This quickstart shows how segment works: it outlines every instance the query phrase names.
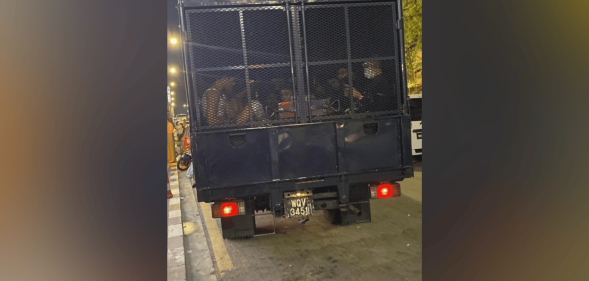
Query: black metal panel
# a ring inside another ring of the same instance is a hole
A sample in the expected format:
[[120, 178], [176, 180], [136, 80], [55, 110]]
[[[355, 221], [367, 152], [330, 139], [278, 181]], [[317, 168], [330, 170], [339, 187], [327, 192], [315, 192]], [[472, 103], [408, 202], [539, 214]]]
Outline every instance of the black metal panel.
[[196, 186], [201, 187], [205, 187], [210, 186], [209, 177], [209, 173], [207, 159], [207, 155], [209, 152], [207, 142], [207, 138], [204, 136], [199, 136], [197, 135], [191, 139], [192, 148], [193, 154], [193, 161], [195, 178], [195, 182]]
[[[203, 135], [198, 136], [197, 138], [205, 137], [207, 140], [207, 160], [209, 176], [209, 180], [212, 187], [218, 187], [268, 181], [272, 181], [270, 146], [268, 130], [264, 129], [260, 130], [251, 130], [244, 132], [228, 132]], [[245, 137], [245, 144], [239, 140]], [[236, 146], [237, 142], [241, 146]]]
[[368, 184], [361, 184], [359, 185], [350, 185], [349, 191], [350, 195], [349, 193], [350, 202], [358, 202], [369, 201], [370, 199], [370, 192]]
[[[382, 118], [384, 119], [366, 120], [352, 120], [345, 122], [344, 126], [345, 134], [345, 151], [347, 166], [347, 171], [351, 173], [376, 169], [396, 167], [401, 167], [401, 159], [399, 153], [400, 142], [398, 138], [401, 132], [398, 123], [399, 118]], [[375, 134], [367, 134], [365, 131], [365, 124], [375, 124], [379, 127]]]
[[278, 128], [277, 135], [278, 139], [279, 159], [279, 170], [280, 178], [285, 179], [295, 179], [297, 178], [330, 175], [337, 174], [337, 158], [334, 126], [330, 123], [317, 124], [300, 126], [293, 126]]
[[421, 121], [422, 119], [422, 98], [414, 98], [409, 100], [410, 106], [410, 111], [411, 121]]
[[[396, 158], [401, 160], [404, 166], [412, 166], [412, 156], [411, 127], [411, 123], [410, 116], [405, 115], [400, 117], [401, 130], [398, 134], [400, 139], [402, 142], [399, 148], [399, 156]], [[410, 176], [413, 176], [412, 172]]]
[[[199, 202], [204, 202], [217, 201], [226, 198], [242, 198], [254, 195], [270, 194], [275, 199], [274, 202], [282, 202], [283, 192], [296, 190], [300, 188], [309, 189], [318, 188], [326, 186], [334, 186], [340, 182], [340, 176], [333, 176], [324, 178], [324, 181], [303, 186], [297, 185], [292, 181], [274, 182], [250, 184], [232, 187], [211, 189], [201, 188], [197, 188]], [[404, 173], [405, 169], [411, 166], [384, 171], [376, 172], [370, 172], [351, 175], [346, 176], [350, 185], [354, 185], [358, 183], [364, 183], [387, 180], [398, 181], [402, 181], [403, 179], [411, 176], [411, 174]]]

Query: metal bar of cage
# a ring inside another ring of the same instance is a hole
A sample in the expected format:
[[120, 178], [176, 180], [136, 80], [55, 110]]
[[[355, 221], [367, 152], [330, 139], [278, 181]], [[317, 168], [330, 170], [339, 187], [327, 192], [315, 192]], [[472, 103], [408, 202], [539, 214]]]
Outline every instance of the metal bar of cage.
[[285, 3], [285, 8], [287, 20], [287, 24], [289, 44], [290, 64], [293, 93], [293, 100], [295, 108], [295, 123], [298, 123], [299, 111], [299, 106], [298, 101], [296, 97], [295, 76], [293, 57], [292, 38], [292, 32], [290, 15], [291, 11], [289, 2], [287, 0]]
[[302, 21], [303, 29], [303, 39], [305, 66], [306, 90], [307, 95], [306, 97], [308, 117], [309, 118], [309, 122], [312, 122], [311, 98], [310, 92], [309, 75], [308, 59], [307, 40], [306, 26], [305, 15], [305, 1], [301, 2]]
[[[193, 99], [197, 102], [193, 103], [191, 95], [192, 84], [190, 62], [188, 61], [188, 57], [185, 52], [189, 48], [188, 41], [186, 37], [185, 22], [183, 10], [184, 9], [180, 0], [179, 0], [177, 6], [178, 7], [179, 19], [181, 24], [180, 37], [180, 42], [182, 59], [184, 64], [184, 79], [186, 90], [186, 95], [188, 107], [188, 114], [191, 123], [196, 121], [197, 125], [196, 128], [201, 128], [201, 122], [199, 106], [199, 99], [196, 97]], [[190, 131], [193, 131], [193, 126], [190, 126]], [[194, 93], [196, 96], [196, 89], [194, 89]]]
[[403, 105], [407, 110], [406, 114], [409, 114], [408, 108], [407, 85], [407, 79], [405, 65], [404, 39], [404, 28], [403, 23], [404, 23], [402, 7], [402, 0], [397, 0], [397, 16], [398, 20], [396, 22], [398, 31], [399, 43], [399, 48], [400, 64], [402, 84], [401, 87], [402, 92], [401, 93], [403, 97]]
[[349, 88], [350, 108], [350, 115], [354, 115], [354, 104], [353, 89], [354, 91], [353, 85], [352, 72], [353, 74], [352, 64], [351, 57], [352, 59], [351, 50], [350, 33], [348, 7], [346, 6], [344, 7], [345, 17], [346, 37], [348, 70], [348, 84]]
[[296, 73], [295, 75], [296, 79], [296, 91], [294, 94], [294, 101], [299, 107], [299, 111], [294, 112], [299, 118], [300, 122], [302, 114], [300, 107], [299, 97], [303, 96], [305, 87], [304, 84], [304, 75], [302, 67], [303, 61], [301, 38], [301, 34], [300, 17], [299, 13], [301, 10], [301, 5], [293, 5], [291, 9], [292, 11], [292, 22], [293, 34], [294, 44], [297, 44], [295, 49], [294, 49]]
[[353, 59], [347, 60], [349, 59], [343, 60], [336, 60], [320, 61], [310, 62], [307, 64], [314, 66], [318, 65], [335, 64], [348, 63], [346, 62], [351, 61], [352, 63], [359, 62], [363, 62], [371, 59], [374, 60], [395, 60], [396, 58], [397, 57], [392, 57], [388, 56], [390, 57], [379, 57], [369, 58]]
[[[240, 25], [242, 40], [242, 46], [244, 62], [246, 92], [247, 96], [248, 106], [252, 106], [251, 99], [251, 89], [250, 84], [249, 73], [247, 57], [247, 51], [245, 35], [245, 29], [243, 15], [243, 10], [239, 10]], [[253, 123], [252, 113], [250, 110], [248, 115], [249, 119], [249, 123]]]

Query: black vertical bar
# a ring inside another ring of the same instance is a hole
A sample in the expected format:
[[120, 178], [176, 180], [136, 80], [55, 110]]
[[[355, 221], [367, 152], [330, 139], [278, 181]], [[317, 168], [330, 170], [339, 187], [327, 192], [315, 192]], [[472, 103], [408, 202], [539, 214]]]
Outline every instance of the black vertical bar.
[[278, 137], [277, 135], [278, 133], [276, 128], [271, 128], [267, 130], [269, 138], [269, 146], [271, 165], [272, 180], [278, 180], [280, 179], [279, 158]]
[[350, 31], [349, 23], [348, 6], [344, 7], [345, 14], [346, 36], [347, 51], [348, 65], [349, 94], [350, 98], [350, 115], [354, 116], [354, 106], [353, 87], [352, 74], [353, 72], [352, 65], [351, 44]]
[[299, 12], [301, 8], [300, 6], [290, 6], [293, 11], [292, 18], [293, 37], [293, 41], [295, 68], [296, 75], [295, 76], [297, 85], [296, 86], [297, 94], [296, 92], [296, 97], [299, 108], [299, 111], [295, 113], [299, 118], [300, 123], [302, 114], [300, 100], [305, 94], [304, 93], [305, 86], [304, 85], [304, 70], [302, 69], [304, 62], [302, 51], [302, 40], [301, 38], [302, 34], [300, 20], [300, 16]]
[[[409, 110], [407, 98], [408, 98], [407, 93], [407, 84], [405, 59], [404, 46], [404, 33], [402, 5], [402, 0], [397, 0], [397, 21], [393, 24], [396, 24], [399, 31], [398, 33], [399, 43], [399, 48], [401, 66], [400, 67], [401, 71], [402, 85], [401, 84], [403, 97], [402, 100], [402, 105]], [[394, 6], [393, 9], [394, 12]]]
[[[184, 79], [186, 91], [186, 96], [187, 100], [190, 119], [190, 132], [195, 131], [192, 125], [196, 120], [197, 130], [201, 128], [202, 124], [200, 113], [199, 102], [196, 92], [197, 90], [195, 85], [194, 90], [195, 91], [191, 91], [192, 73], [186, 52], [189, 52], [188, 41], [186, 34], [186, 23], [184, 17], [184, 9], [180, 0], [178, 3], [178, 10], [180, 22], [180, 39], [181, 53], [184, 65]], [[193, 102], [191, 97], [192, 92], [196, 99]]]
[[345, 148], [345, 130], [344, 121], [334, 122], [335, 130], [335, 134], [336, 144], [338, 173], [346, 173], [348, 172], [347, 168]]
[[309, 77], [308, 60], [307, 41], [306, 39], [307, 35], [306, 31], [305, 10], [304, 0], [301, 3], [302, 14], [303, 28], [303, 42], [305, 57], [306, 82], [307, 90], [307, 106], [309, 117], [309, 122], [312, 122], [312, 116], [311, 103], [310, 90]]
[[295, 85], [295, 81], [294, 64], [293, 59], [292, 38], [291, 40], [292, 34], [291, 27], [290, 10], [290, 6], [288, 2], [286, 2], [285, 5], [287, 20], [288, 35], [289, 41], [290, 62], [291, 70], [292, 85], [293, 91], [293, 100], [295, 108], [295, 123], [298, 123], [299, 107], [296, 91]]
[[[247, 52], [245, 35], [245, 31], [243, 15], [243, 10], [239, 10], [239, 14], [240, 22], [242, 45], [244, 60], [245, 79], [246, 85], [246, 89], [248, 104], [247, 106], [251, 108], [251, 91], [249, 79], [249, 70], [247, 58]], [[253, 123], [252, 112], [251, 110], [248, 110], [249, 114], [248, 114], [250, 126]]]

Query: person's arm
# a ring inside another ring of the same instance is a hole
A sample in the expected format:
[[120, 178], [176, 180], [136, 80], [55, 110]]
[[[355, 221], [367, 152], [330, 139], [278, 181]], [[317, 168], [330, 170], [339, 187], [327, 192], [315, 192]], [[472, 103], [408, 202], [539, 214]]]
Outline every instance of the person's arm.
[[[353, 88], [353, 96], [358, 99], [363, 99], [363, 97], [361, 93], [355, 88]], [[345, 84], [344, 89], [345, 96], [349, 96], [349, 85]]]

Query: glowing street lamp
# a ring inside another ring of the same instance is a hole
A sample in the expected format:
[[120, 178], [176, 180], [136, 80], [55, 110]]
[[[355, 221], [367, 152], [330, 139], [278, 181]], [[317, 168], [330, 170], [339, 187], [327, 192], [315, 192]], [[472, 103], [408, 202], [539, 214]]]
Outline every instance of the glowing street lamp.
[[175, 86], [175, 82], [171, 82], [171, 84], [170, 84], [172, 87]]
[[171, 69], [170, 67], [170, 72], [173, 73], [177, 72], [176, 71], [176, 69], [172, 67]]
[[176, 38], [172, 38], [170, 41], [172, 45], [178, 44], [177, 43], [177, 39]]
[[173, 97], [174, 96], [174, 92], [173, 91], [170, 93]]

